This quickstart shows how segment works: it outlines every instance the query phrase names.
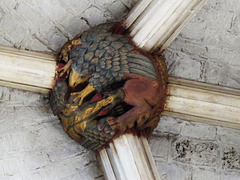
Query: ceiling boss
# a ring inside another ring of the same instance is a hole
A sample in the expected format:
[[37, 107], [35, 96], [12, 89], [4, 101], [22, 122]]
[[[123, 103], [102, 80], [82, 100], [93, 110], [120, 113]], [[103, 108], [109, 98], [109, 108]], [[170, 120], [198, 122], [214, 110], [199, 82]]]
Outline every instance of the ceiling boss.
[[92, 150], [97, 150], [107, 145], [114, 138], [126, 132], [135, 132], [140, 135], [149, 135], [157, 125], [159, 121], [159, 114], [163, 109], [166, 97], [166, 92], [167, 70], [163, 57], [144, 52], [135, 46], [125, 29], [118, 23], [107, 23], [99, 25], [80, 34], [63, 46], [58, 59], [58, 68], [55, 80], [55, 84], [50, 95], [50, 100], [51, 106], [55, 115], [59, 116], [64, 129], [69, 135], [83, 146]]

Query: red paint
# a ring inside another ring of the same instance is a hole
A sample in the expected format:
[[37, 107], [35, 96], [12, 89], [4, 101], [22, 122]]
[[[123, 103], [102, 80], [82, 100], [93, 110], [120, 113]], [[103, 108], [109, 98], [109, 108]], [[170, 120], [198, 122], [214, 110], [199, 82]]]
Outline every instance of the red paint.
[[115, 34], [128, 34], [128, 33], [125, 27], [120, 23], [116, 23], [113, 27], [110, 27], [112, 28], [108, 31]]
[[114, 129], [119, 129], [122, 134], [125, 130], [125, 128], [130, 129], [134, 127], [137, 119], [141, 117], [143, 117], [140, 122], [139, 120], [137, 124], [137, 125], [142, 126], [143, 126], [146, 121], [148, 121], [149, 118], [151, 114], [154, 114], [155, 107], [156, 107], [160, 104], [163, 97], [160, 93], [162, 89], [161, 87], [162, 87], [159, 81], [139, 75], [135, 74], [125, 74], [123, 79], [127, 79], [125, 83], [123, 88], [125, 92], [125, 96], [124, 101], [128, 104], [133, 106], [134, 107], [122, 115], [118, 117], [117, 117], [116, 121], [120, 123], [113, 125]]
[[103, 95], [101, 93], [97, 93], [91, 100], [90, 102], [92, 103], [93, 102], [101, 100]]
[[65, 66], [65, 64], [63, 63], [57, 63], [57, 69], [55, 70], [59, 70]]
[[98, 116], [102, 116], [107, 114], [110, 110], [108, 109], [104, 110], [103, 110], [96, 115]]

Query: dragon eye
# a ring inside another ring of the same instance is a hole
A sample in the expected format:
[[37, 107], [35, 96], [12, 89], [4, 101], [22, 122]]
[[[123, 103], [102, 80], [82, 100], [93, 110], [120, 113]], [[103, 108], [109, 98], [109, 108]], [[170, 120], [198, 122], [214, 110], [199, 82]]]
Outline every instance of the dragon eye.
[[87, 77], [86, 76], [82, 76], [79, 78], [83, 79]]

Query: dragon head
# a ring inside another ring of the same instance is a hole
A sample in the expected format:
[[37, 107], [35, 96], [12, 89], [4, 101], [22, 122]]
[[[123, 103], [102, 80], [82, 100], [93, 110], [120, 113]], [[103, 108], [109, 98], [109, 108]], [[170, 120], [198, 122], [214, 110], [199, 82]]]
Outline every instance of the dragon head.
[[72, 67], [71, 70], [69, 77], [69, 86], [73, 88], [77, 87], [78, 85], [83, 83], [87, 81], [88, 80], [90, 76], [85, 74], [79, 73], [75, 70], [76, 69]]

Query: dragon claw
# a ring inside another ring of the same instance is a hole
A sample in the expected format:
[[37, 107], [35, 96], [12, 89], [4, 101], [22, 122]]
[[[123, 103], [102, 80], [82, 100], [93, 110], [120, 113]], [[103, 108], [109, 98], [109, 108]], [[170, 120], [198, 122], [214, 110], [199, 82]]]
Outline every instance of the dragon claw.
[[144, 126], [145, 123], [149, 120], [151, 113], [145, 113], [144, 115], [140, 115], [137, 119], [137, 126], [140, 127]]
[[107, 121], [109, 125], [110, 125], [113, 130], [119, 130], [119, 129], [120, 125], [119, 127], [120, 123], [119, 120], [116, 118], [112, 117], [108, 117]]
[[63, 77], [64, 75], [65, 73], [66, 75], [66, 79], [68, 77], [69, 73], [68, 69], [65, 68], [65, 65], [64, 67], [60, 69], [57, 71], [59, 75], [59, 77]]
[[82, 105], [83, 100], [84, 98], [82, 94], [82, 92], [74, 92], [76, 93], [71, 93], [71, 95], [76, 96], [78, 96], [74, 98], [73, 101], [79, 105], [79, 106]]
[[[115, 128], [115, 125], [119, 123], [117, 119], [113, 117], [108, 117], [107, 122], [108, 120], [108, 122], [111, 127], [114, 126]], [[114, 129], [113, 127], [112, 129]]]
[[70, 62], [69, 60], [67, 64], [64, 64], [66, 65], [58, 70], [57, 71], [59, 75], [59, 77], [62, 77], [65, 73], [66, 75], [66, 79], [69, 75], [72, 63], [71, 59]]
[[71, 93], [71, 95], [76, 96], [73, 101], [76, 103], [78, 103], [79, 106], [82, 105], [84, 98], [86, 97], [95, 90], [93, 86], [89, 85], [85, 88], [85, 89], [80, 92], [77, 92]]
[[122, 134], [123, 133], [127, 130], [127, 126], [123, 123], [117, 118], [112, 117], [108, 117], [108, 120], [107, 120], [109, 124], [113, 130], [117, 130], [118, 132]]
[[134, 127], [135, 123], [137, 123], [137, 126], [141, 128], [141, 126], [142, 128], [147, 121], [148, 121], [151, 114], [152, 113], [146, 113], [140, 116], [136, 119], [123, 119], [119, 118], [109, 117], [107, 121], [108, 121], [109, 124], [113, 130], [117, 130], [121, 133], [123, 133], [128, 129], [130, 129]]

